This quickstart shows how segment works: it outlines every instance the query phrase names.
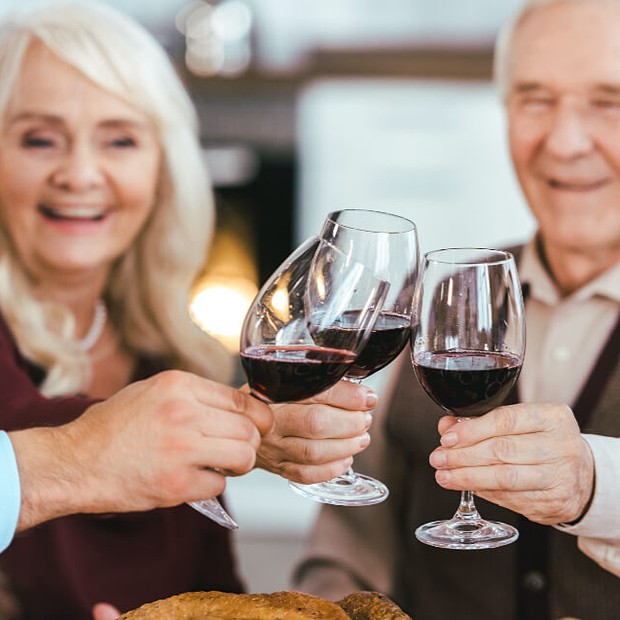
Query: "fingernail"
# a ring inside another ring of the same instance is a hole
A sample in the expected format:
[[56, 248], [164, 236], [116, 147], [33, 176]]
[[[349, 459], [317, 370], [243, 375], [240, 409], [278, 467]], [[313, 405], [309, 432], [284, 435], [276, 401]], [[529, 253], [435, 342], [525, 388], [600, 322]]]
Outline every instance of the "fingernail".
[[439, 449], [430, 454], [429, 460], [430, 464], [434, 467], [441, 467], [445, 465], [446, 461], [446, 455], [444, 450]]
[[366, 401], [365, 399], [366, 407], [371, 408], [377, 407], [376, 406], [378, 402], [378, 397], [376, 393], [372, 391], [369, 390], [366, 395]]
[[367, 412], [365, 415], [365, 430], [368, 430], [370, 427], [372, 423], [373, 417], [371, 413]]
[[440, 440], [440, 444], [445, 447], [451, 447], [456, 445], [458, 438], [456, 434], [457, 433], [449, 432], [442, 436]]
[[370, 443], [370, 436], [368, 433], [364, 433], [360, 438], [360, 440], [359, 444], [361, 448], [366, 448]]

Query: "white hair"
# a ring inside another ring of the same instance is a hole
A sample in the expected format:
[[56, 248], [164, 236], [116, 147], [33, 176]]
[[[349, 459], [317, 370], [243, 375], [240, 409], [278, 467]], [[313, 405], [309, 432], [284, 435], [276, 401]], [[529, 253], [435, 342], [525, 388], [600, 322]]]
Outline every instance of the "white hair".
[[510, 76], [515, 34], [518, 29], [527, 16], [539, 9], [550, 5], [570, 3], [611, 4], [619, 4], [620, 0], [524, 0], [520, 8], [501, 28], [496, 41], [493, 66], [494, 80], [499, 93], [503, 100], [507, 96], [510, 84]]
[[[162, 152], [162, 163], [156, 201], [152, 215], [128, 252], [114, 264], [105, 292], [108, 313], [125, 347], [136, 354], [160, 356], [176, 367], [190, 370], [217, 380], [228, 380], [232, 360], [222, 346], [200, 330], [191, 320], [188, 309], [191, 287], [206, 258], [214, 227], [215, 212], [214, 201], [199, 142], [197, 117], [192, 103], [165, 51], [151, 34], [127, 15], [96, 2], [68, 1], [49, 3], [12, 14], [0, 20], [0, 120], [4, 117], [18, 78], [27, 48], [37, 40], [100, 87], [145, 113], [154, 125]], [[48, 372], [41, 391], [48, 396], [70, 393], [79, 389], [90, 366], [73, 338], [74, 319], [67, 307], [36, 301], [32, 286], [4, 230], [0, 226], [0, 306], [23, 354]]]

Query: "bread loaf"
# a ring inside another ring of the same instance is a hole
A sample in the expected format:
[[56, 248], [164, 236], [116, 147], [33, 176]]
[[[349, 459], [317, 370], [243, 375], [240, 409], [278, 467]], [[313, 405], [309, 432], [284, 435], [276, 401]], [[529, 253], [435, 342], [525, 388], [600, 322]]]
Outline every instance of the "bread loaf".
[[212, 591], [208, 592], [190, 592], [145, 604], [138, 608], [121, 615], [118, 620], [303, 620], [314, 619], [337, 620], [410, 620], [412, 619], [387, 597], [377, 592], [362, 592], [354, 593], [335, 603], [307, 594], [291, 591], [257, 594], [235, 594]]
[[182, 594], [143, 605], [137, 609], [120, 616], [119, 620], [248, 620], [303, 620], [314, 619], [337, 620], [350, 620], [348, 616], [339, 605], [311, 595], [294, 592], [278, 592], [266, 594], [234, 594], [212, 591], [210, 592], [192, 592]]
[[402, 611], [393, 601], [383, 594], [376, 592], [366, 591], [368, 592], [355, 592], [338, 601], [338, 605], [348, 614], [349, 618], [356, 620], [411, 620], [410, 616]]

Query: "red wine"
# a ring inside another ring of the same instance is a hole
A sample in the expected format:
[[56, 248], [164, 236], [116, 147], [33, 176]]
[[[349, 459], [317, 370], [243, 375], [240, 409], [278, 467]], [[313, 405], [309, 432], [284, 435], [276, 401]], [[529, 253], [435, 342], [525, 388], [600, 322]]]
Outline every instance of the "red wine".
[[308, 346], [303, 345], [291, 346], [261, 345], [249, 348], [241, 354], [241, 361], [251, 388], [273, 402], [282, 402], [302, 400], [319, 393], [330, 387], [344, 375], [356, 356], [349, 350]]
[[466, 417], [479, 416], [502, 404], [518, 376], [521, 368], [521, 361], [516, 355], [482, 351], [439, 351], [421, 353], [415, 356], [413, 362], [415, 373], [421, 385], [433, 400], [452, 415]]
[[[403, 349], [409, 338], [411, 329], [410, 317], [392, 312], [381, 312], [378, 317], [367, 342], [362, 351], [346, 373], [348, 377], [362, 379], [381, 369], [391, 362]], [[324, 346], [335, 347], [342, 347], [350, 338], [350, 333], [357, 321], [358, 311], [345, 312], [340, 324], [329, 329], [313, 330], [311, 325], [310, 330], [315, 342]]]

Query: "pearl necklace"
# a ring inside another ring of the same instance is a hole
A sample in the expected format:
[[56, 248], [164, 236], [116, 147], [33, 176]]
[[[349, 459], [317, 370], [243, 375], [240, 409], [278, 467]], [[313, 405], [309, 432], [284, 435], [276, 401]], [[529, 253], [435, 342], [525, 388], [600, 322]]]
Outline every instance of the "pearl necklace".
[[93, 321], [88, 331], [84, 337], [78, 341], [79, 348], [84, 352], [88, 352], [96, 343], [99, 339], [103, 331], [107, 318], [107, 312], [105, 302], [99, 298], [95, 306]]

